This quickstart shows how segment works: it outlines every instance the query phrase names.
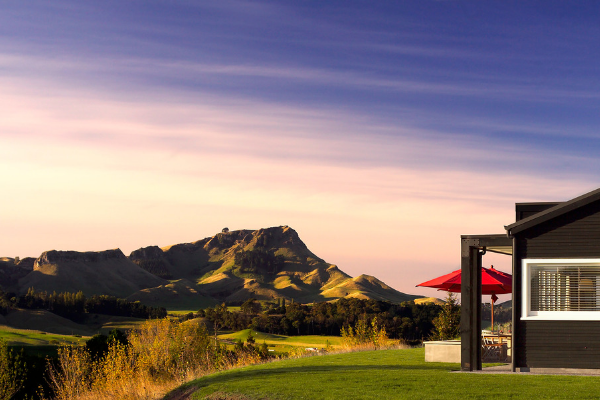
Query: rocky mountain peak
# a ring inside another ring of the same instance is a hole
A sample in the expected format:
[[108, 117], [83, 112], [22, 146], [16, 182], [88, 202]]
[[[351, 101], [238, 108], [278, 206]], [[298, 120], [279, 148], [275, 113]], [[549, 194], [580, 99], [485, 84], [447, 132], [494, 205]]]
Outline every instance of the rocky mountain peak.
[[156, 246], [149, 246], [135, 250], [130, 253], [129, 259], [133, 261], [141, 259], [153, 259], [162, 257], [164, 253], [160, 247]]
[[39, 269], [41, 265], [50, 264], [55, 264], [59, 262], [98, 262], [108, 260], [125, 259], [126, 261], [127, 258], [120, 249], [113, 249], [96, 252], [59, 251], [53, 250], [43, 252], [39, 258], [34, 262], [34, 270]]

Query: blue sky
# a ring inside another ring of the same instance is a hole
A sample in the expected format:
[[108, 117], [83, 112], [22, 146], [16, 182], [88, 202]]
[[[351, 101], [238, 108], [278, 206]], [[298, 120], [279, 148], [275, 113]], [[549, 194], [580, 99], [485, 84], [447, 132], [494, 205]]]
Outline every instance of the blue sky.
[[227, 225], [231, 230], [290, 224], [316, 254], [354, 275], [373, 274], [402, 291], [431, 294], [427, 289], [413, 289], [414, 284], [458, 267], [458, 236], [462, 233], [498, 233], [514, 219], [514, 202], [566, 200], [598, 187], [600, 78], [598, 72], [600, 29], [600, 6], [594, 2], [485, 2], [463, 1], [383, 2], [154, 1], [5, 2], [0, 7], [0, 140], [6, 156], [0, 163], [0, 184], [14, 193], [2, 200], [0, 215], [12, 233], [0, 248], [1, 256], [35, 256], [47, 249], [97, 250], [120, 246], [126, 253], [143, 245], [166, 245], [211, 236]]

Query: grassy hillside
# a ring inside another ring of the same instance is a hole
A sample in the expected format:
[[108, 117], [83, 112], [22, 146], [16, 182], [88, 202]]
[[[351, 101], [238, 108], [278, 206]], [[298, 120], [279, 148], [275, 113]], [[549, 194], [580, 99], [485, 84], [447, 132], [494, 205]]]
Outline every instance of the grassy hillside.
[[512, 300], [508, 300], [502, 303], [499, 303], [495, 305], [496, 308], [500, 308], [507, 309], [512, 308]]
[[10, 346], [54, 346], [74, 344], [82, 344], [89, 339], [89, 336], [82, 336], [53, 334], [35, 330], [16, 329], [0, 325], [0, 338], [4, 339]]
[[32, 258], [16, 259], [8, 257], [0, 257], [0, 286], [10, 291], [16, 291], [18, 286], [19, 279], [23, 278], [33, 270], [33, 265], [36, 260]]
[[218, 302], [201, 289], [194, 283], [184, 279], [180, 279], [157, 287], [151, 288], [143, 289], [126, 298], [130, 301], [138, 301], [144, 305], [156, 307], [164, 307], [173, 311], [186, 310], [192, 310], [196, 311], [202, 308], [212, 307]]
[[57, 292], [76, 292], [81, 291], [87, 296], [98, 294], [104, 294], [124, 298], [141, 289], [158, 286], [166, 282], [164, 280], [144, 270], [129, 260], [119, 249], [96, 252], [48, 251], [43, 253], [35, 262], [34, 270], [19, 280], [19, 291], [24, 294], [28, 288], [33, 287], [38, 291]]
[[445, 303], [444, 301], [437, 298], [431, 297], [426, 297], [428, 298], [424, 298], [414, 299], [415, 304], [427, 304], [431, 303], [433, 304], [444, 305]]
[[415, 299], [417, 296], [410, 295], [397, 291], [376, 278], [368, 275], [360, 275], [359, 277], [353, 278], [349, 278], [324, 291], [319, 294], [325, 299], [347, 297], [352, 297], [362, 299], [371, 299], [387, 301], [398, 303]]
[[316, 348], [323, 349], [329, 346], [333, 348], [341, 348], [342, 344], [342, 338], [340, 337], [314, 335], [296, 336], [274, 335], [248, 329], [228, 334], [218, 335], [219, 339], [228, 342], [234, 342], [240, 340], [245, 342], [251, 332], [257, 344], [265, 343], [278, 354], [288, 352], [294, 348]]
[[260, 399], [329, 399], [333, 400], [360, 399], [475, 399], [514, 398], [557, 399], [596, 398], [600, 377], [579, 376], [551, 376], [520, 374], [494, 374], [452, 373], [460, 368], [458, 364], [424, 363], [424, 349], [374, 351], [327, 355], [281, 361], [231, 370], [207, 376], [187, 384], [179, 391], [188, 395], [166, 396], [165, 399], [235, 399], [239, 400]]
[[0, 316], [0, 331], [16, 329], [31, 332], [43, 331], [47, 333], [59, 335], [68, 335], [91, 336], [100, 332], [105, 334], [115, 328], [123, 330], [133, 328], [145, 320], [136, 318], [90, 314], [86, 315], [86, 320], [82, 323], [77, 323], [47, 311], [43, 310], [30, 310], [16, 309], [11, 311], [5, 316]]

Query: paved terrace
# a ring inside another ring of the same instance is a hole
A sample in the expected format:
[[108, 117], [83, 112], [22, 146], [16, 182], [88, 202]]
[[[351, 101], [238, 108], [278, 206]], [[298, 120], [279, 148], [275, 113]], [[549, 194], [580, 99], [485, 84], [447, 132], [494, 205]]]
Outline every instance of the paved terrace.
[[512, 374], [535, 375], [561, 375], [584, 376], [600, 376], [600, 369], [586, 369], [564, 368], [531, 368], [527, 370], [521, 369], [516, 372], [512, 372], [510, 364], [503, 365], [483, 368], [482, 370], [468, 371], [455, 371], [453, 372], [462, 373], [487, 374]]

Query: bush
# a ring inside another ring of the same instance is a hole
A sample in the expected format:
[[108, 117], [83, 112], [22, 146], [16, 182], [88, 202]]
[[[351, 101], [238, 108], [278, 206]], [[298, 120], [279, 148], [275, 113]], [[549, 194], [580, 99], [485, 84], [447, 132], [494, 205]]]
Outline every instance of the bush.
[[128, 342], [126, 335], [121, 331], [117, 329], [113, 329], [108, 336], [102, 334], [98, 334], [94, 336], [86, 342], [85, 347], [90, 356], [93, 361], [98, 361], [102, 359], [107, 353], [112, 342], [118, 342], [126, 346]]
[[163, 319], [164, 320], [146, 321], [141, 327], [130, 334], [129, 339], [139, 369], [150, 375], [154, 379], [183, 379], [187, 376], [219, 369], [224, 363], [223, 357], [224, 349], [210, 337], [204, 325], [187, 323], [178, 323]]
[[54, 392], [55, 399], [60, 400], [67, 400], [79, 398], [80, 396], [89, 391], [92, 367], [91, 360], [88, 352], [83, 347], [68, 346], [59, 348], [57, 364], [50, 364], [48, 369], [49, 382]]
[[[211, 338], [203, 325], [163, 320], [148, 320], [125, 339], [120, 331], [113, 331], [108, 337], [99, 335], [90, 340], [85, 347], [64, 347], [60, 349], [57, 363], [49, 366], [49, 376], [51, 385], [57, 400], [89, 398], [147, 399], [160, 397], [168, 390], [191, 378], [224, 368], [240, 361], [230, 355], [225, 348]], [[93, 358], [90, 351], [94, 351]]]
[[342, 335], [344, 347], [348, 348], [365, 347], [373, 347], [374, 349], [378, 349], [387, 344], [388, 337], [384, 326], [379, 324], [377, 317], [373, 318], [370, 323], [364, 317], [359, 319], [354, 328], [351, 326], [342, 327]]
[[0, 400], [10, 400], [22, 387], [27, 371], [20, 355], [16, 354], [10, 349], [8, 347], [6, 341], [0, 338]]

